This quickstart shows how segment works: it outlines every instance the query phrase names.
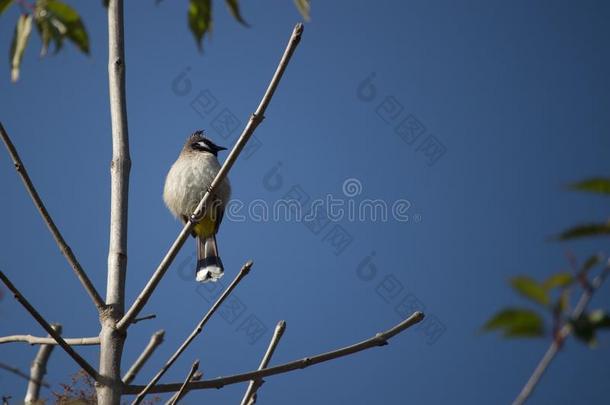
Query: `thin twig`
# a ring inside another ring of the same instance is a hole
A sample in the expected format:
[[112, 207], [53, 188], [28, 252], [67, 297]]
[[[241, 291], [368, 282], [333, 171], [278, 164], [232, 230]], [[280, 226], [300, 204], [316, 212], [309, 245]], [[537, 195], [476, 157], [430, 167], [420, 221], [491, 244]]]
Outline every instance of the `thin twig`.
[[214, 179], [209, 188], [199, 203], [193, 214], [189, 219], [152, 276], [125, 315], [117, 325], [120, 330], [126, 329], [143, 308], [190, 234], [193, 227], [206, 213], [208, 201], [218, 186], [225, 178], [258, 125], [264, 118], [264, 114], [296, 47], [300, 41], [303, 30], [303, 25], [299, 23], [295, 27], [283, 55], [267, 89], [256, 111], [250, 118], [245, 128]]
[[[275, 330], [268, 347], [259, 366], [258, 371], [266, 368], [279, 342], [282, 337], [286, 327], [286, 322], [282, 319], [276, 326]], [[251, 405], [256, 402], [257, 392], [264, 381], [260, 379], [250, 381], [250, 382], [242, 400], [241, 405]]]
[[[11, 336], [0, 337], [0, 344], [3, 344], [15, 342], [20, 342], [27, 343], [31, 345], [57, 345], [57, 341], [51, 337], [38, 337], [30, 335], [13, 335]], [[100, 341], [99, 337], [83, 337], [81, 338], [64, 338], [64, 341], [71, 346], [98, 345]]]
[[154, 319], [156, 318], [156, 314], [150, 314], [141, 317], [135, 318], [132, 322], [132, 324], [135, 324], [141, 321]]
[[[525, 403], [539, 382], [541, 378], [556, 355], [566, 339], [572, 332], [572, 326], [568, 323], [562, 327], [552, 342], [525, 385], [513, 403], [513, 405], [521, 405]], [[584, 289], [577, 304], [571, 314], [571, 319], [577, 320], [585, 311], [594, 293], [602, 284], [610, 272], [610, 261], [602, 270], [600, 274], [594, 278], [589, 287]]]
[[[39, 398], [41, 383], [47, 371], [47, 364], [51, 354], [55, 346], [53, 345], [41, 345], [35, 357], [30, 370], [30, 377], [24, 401], [25, 405], [33, 405], [39, 402]], [[61, 335], [62, 329], [60, 324], [51, 325], [57, 333]]]
[[[392, 328], [363, 341], [337, 350], [298, 360], [272, 367], [229, 376], [189, 383], [187, 387], [190, 390], [221, 388], [228, 385], [259, 379], [270, 376], [285, 373], [356, 353], [377, 346], [382, 346], [386, 345], [388, 340], [424, 319], [424, 314], [420, 312], [415, 312], [408, 318]], [[150, 393], [155, 393], [174, 392], [179, 390], [181, 383], [174, 383], [172, 384], [163, 384], [157, 385], [150, 390]], [[123, 394], [137, 394], [145, 387], [136, 385], [124, 386]]]
[[65, 257], [83, 286], [91, 298], [98, 310], [98, 312], [104, 309], [104, 302], [78, 261], [57, 227], [34, 186], [22, 161], [8, 134], [0, 122], [0, 135], [5, 145], [17, 171], [23, 182], [27, 191], [51, 233], [61, 252]]
[[199, 360], [196, 360], [193, 364], [185, 380], [176, 395], [172, 397], [172, 399], [170, 405], [176, 405], [181, 398], [186, 394], [187, 384], [192, 381], [191, 380], [196, 371], [198, 370], [199, 366]]
[[189, 345], [202, 330], [207, 322], [242, 279], [248, 274], [253, 264], [252, 261], [247, 261], [242, 267], [240, 271], [232, 282], [204, 316], [192, 332], [161, 369], [153, 378], [146, 387], [145, 386], [131, 404], [136, 405], [140, 403], [151, 389], [168, 370]]
[[165, 334], [164, 330], [159, 330], [152, 335], [147, 345], [140, 355], [133, 364], [123, 377], [123, 382], [128, 385], [135, 377], [140, 370], [146, 362], [152, 355], [158, 346], [163, 343], [164, 335]]
[[15, 287], [2, 271], [0, 271], [0, 279], [13, 294], [15, 298], [33, 317], [46, 331], [66, 352], [69, 356], [95, 380], [100, 382], [100, 377], [96, 370], [72, 348], [53, 328]]
[[[199, 372], [201, 371], [196, 371], [190, 379], [189, 382], [198, 381], [203, 377], [203, 373]], [[176, 392], [166, 401], [165, 405], [168, 405], [172, 403], [178, 394], [178, 392]], [[182, 400], [187, 395], [189, 391], [188, 387], [186, 387], [185, 390], [182, 395]]]
[[[3, 369], [16, 375], [29, 381], [30, 380], [30, 376], [26, 373], [22, 371], [15, 367], [0, 362], [0, 369]], [[40, 381], [40, 384], [46, 388], [50, 388], [49, 384], [43, 381]]]

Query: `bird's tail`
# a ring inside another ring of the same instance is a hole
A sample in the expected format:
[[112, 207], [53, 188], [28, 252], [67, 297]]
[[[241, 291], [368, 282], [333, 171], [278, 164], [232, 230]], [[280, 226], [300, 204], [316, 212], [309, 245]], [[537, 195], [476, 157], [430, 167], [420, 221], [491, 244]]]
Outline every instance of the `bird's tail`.
[[218, 252], [215, 235], [205, 237], [201, 236], [196, 237], [197, 247], [197, 258], [196, 281], [204, 283], [210, 281], [215, 282], [223, 276], [224, 272], [224, 268]]

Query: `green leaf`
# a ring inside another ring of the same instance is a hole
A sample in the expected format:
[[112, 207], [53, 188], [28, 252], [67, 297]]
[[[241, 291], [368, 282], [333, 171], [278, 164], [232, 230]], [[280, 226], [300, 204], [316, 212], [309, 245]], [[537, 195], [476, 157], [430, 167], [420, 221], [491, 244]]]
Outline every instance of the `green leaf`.
[[550, 276], [543, 282], [542, 287], [547, 290], [559, 287], [566, 287], [572, 284], [574, 280], [574, 278], [571, 273], [567, 272], [561, 272]]
[[558, 315], [560, 315], [567, 311], [569, 307], [569, 301], [570, 297], [569, 290], [564, 288], [561, 292], [554, 306], [554, 313]]
[[535, 337], [544, 335], [544, 324], [542, 319], [536, 312], [527, 309], [507, 308], [495, 314], [483, 327], [483, 331], [503, 330], [503, 337]]
[[556, 237], [557, 239], [562, 241], [574, 239], [579, 238], [596, 236], [609, 235], [610, 233], [610, 221], [605, 223], [600, 223], [580, 225], [571, 228], [563, 232]]
[[569, 188], [573, 190], [604, 194], [610, 194], [610, 178], [591, 178], [583, 181], [574, 183], [569, 185]]
[[525, 276], [521, 276], [512, 278], [510, 282], [512, 287], [520, 294], [525, 297], [531, 300], [544, 306], [548, 305], [550, 301], [550, 298], [546, 289], [536, 281], [529, 277]]
[[581, 318], [569, 321], [572, 326], [574, 336], [579, 340], [587, 344], [591, 347], [596, 344], [595, 335], [595, 330], [591, 322], [584, 316], [579, 317]]
[[4, 13], [9, 7], [12, 4], [12, 0], [0, 0], [0, 15]]
[[59, 32], [62, 36], [66, 37], [78, 47], [84, 54], [89, 54], [89, 41], [87, 32], [83, 23], [78, 13], [70, 6], [58, 0], [49, 0], [46, 6], [46, 11], [50, 14], [49, 17], [51, 23]]
[[27, 43], [31, 32], [32, 18], [32, 14], [22, 14], [19, 18], [16, 25], [10, 51], [11, 79], [15, 83], [19, 78], [20, 66]]
[[40, 55], [45, 56], [46, 55], [51, 38], [51, 31], [50, 24], [47, 19], [36, 19], [36, 27], [39, 34], [41, 38], [42, 44]]
[[247, 22], [245, 21], [241, 15], [238, 0], [226, 0], [227, 5], [231, 13], [236, 20], [243, 25], [247, 27], [249, 26]]
[[54, 54], [56, 54], [62, 48], [63, 44], [63, 37], [56, 27], [47, 19], [36, 20], [36, 26], [42, 41], [42, 46], [40, 56], [45, 56], [47, 53], [51, 39], [55, 45]]
[[194, 36], [199, 50], [202, 51], [202, 41], [205, 34], [211, 31], [212, 26], [211, 11], [211, 0], [190, 0], [188, 11], [188, 20], [190, 29]]
[[576, 338], [586, 343], [591, 347], [596, 346], [596, 331], [599, 329], [610, 328], [610, 316], [603, 310], [599, 309], [589, 312], [591, 313], [581, 315], [578, 319], [574, 319], [570, 321], [573, 329], [574, 335]]
[[[40, 55], [45, 56], [48, 50], [50, 42], [53, 41], [55, 45], [54, 53], [56, 54], [62, 48], [64, 36], [59, 30], [56, 25], [52, 23], [51, 14], [46, 9], [46, 1], [38, 1], [36, 7], [36, 28], [41, 38], [42, 44]], [[62, 26], [63, 28], [63, 24], [59, 23]]]
[[310, 4], [309, 0], [294, 0], [295, 5], [301, 15], [305, 21], [310, 21]]

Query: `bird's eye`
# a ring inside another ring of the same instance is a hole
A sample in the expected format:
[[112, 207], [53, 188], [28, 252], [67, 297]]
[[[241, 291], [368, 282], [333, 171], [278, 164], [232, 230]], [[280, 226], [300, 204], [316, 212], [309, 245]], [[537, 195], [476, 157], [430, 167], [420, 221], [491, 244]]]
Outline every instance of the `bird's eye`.
[[211, 152], [210, 148], [209, 147], [206, 143], [202, 141], [198, 141], [191, 144], [191, 147], [195, 150], [200, 151]]

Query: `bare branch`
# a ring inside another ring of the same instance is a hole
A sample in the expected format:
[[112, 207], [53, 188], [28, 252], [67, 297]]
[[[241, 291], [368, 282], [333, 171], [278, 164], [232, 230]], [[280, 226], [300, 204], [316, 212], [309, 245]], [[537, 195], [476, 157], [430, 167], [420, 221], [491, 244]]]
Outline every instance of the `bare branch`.
[[142, 309], [150, 297], [184, 243], [189, 236], [193, 227], [206, 213], [207, 203], [218, 186], [225, 178], [244, 147], [257, 127], [264, 118], [264, 113], [297, 46], [300, 41], [303, 30], [303, 25], [299, 23], [295, 27], [282, 57], [268, 87], [256, 111], [250, 118], [242, 133], [217, 174], [210, 187], [199, 203], [193, 214], [180, 233], [142, 291], [117, 326], [120, 330], [125, 330]]
[[[0, 362], [0, 368], [12, 373], [29, 381], [30, 380], [30, 376], [24, 372], [15, 367]], [[49, 384], [43, 381], [39, 381], [40, 384], [46, 388], [50, 388]]]
[[[40, 393], [41, 383], [47, 370], [47, 364], [51, 354], [55, 346], [53, 345], [41, 345], [32, 364], [30, 371], [30, 377], [24, 401], [25, 405], [33, 405], [38, 402]], [[60, 324], [56, 324], [51, 327], [59, 334], [61, 334], [62, 328]]]
[[121, 359], [126, 335], [124, 330], [117, 330], [116, 323], [124, 316], [125, 298], [125, 283], [127, 267], [128, 215], [129, 180], [131, 165], [128, 130], [125, 84], [124, 21], [123, 0], [109, 0], [107, 9], [108, 35], [108, 63], [109, 95], [112, 135], [111, 188], [110, 205], [110, 224], [107, 275], [106, 302], [108, 309], [100, 318], [102, 326], [101, 334], [99, 369], [100, 375], [107, 379], [107, 384], [97, 387], [97, 400], [100, 405], [115, 405], [120, 403], [122, 385], [121, 374]]
[[[377, 346], [382, 346], [386, 345], [389, 339], [423, 320], [424, 314], [420, 312], [415, 312], [408, 318], [392, 328], [386, 331], [361, 342], [333, 351], [309, 357], [272, 367], [229, 376], [189, 383], [187, 387], [190, 390], [221, 388], [228, 385], [259, 379], [270, 376], [285, 373], [349, 355]], [[150, 389], [150, 393], [155, 393], [174, 392], [180, 389], [181, 383], [175, 383], [171, 384], [160, 384]], [[123, 394], [137, 394], [145, 387], [136, 385], [124, 386]]]
[[[11, 336], [0, 337], [0, 344], [3, 344], [15, 342], [20, 342], [27, 343], [31, 345], [57, 345], [57, 341], [51, 337], [38, 337], [30, 335], [13, 335]], [[64, 341], [71, 346], [98, 345], [100, 341], [99, 337], [83, 337], [81, 338], [64, 338]]]
[[253, 264], [252, 261], [247, 261], [242, 267], [240, 271], [232, 282], [228, 287], [208, 311], [192, 332], [161, 369], [138, 395], [132, 404], [138, 404], [143, 400], [145, 396], [151, 389], [167, 371], [201, 331], [207, 322], [242, 279], [248, 274]]
[[[286, 327], [286, 322], [282, 319], [276, 326], [275, 330], [268, 347], [259, 366], [258, 371], [266, 368], [279, 342], [282, 337]], [[242, 400], [241, 405], [253, 405], [256, 401], [257, 395], [257, 391], [262, 385], [264, 381], [260, 379], [250, 381], [250, 382]]]
[[185, 380], [177, 393], [173, 396], [171, 400], [170, 405], [176, 405], [181, 398], [185, 395], [187, 391], [186, 390], [188, 383], [191, 382], [193, 376], [198, 369], [199, 367], [199, 360], [196, 360], [193, 364]]
[[152, 355], [158, 346], [163, 343], [164, 335], [165, 334], [164, 330], [159, 330], [152, 335], [147, 345], [140, 355], [133, 364], [123, 377], [123, 382], [128, 385], [135, 378], [137, 374], [146, 362]]
[[135, 324], [141, 321], [154, 319], [156, 318], [156, 314], [148, 314], [150, 315], [141, 316], [143, 317], [135, 318], [132, 322], [132, 324]]
[[[191, 377], [189, 381], [189, 382], [198, 381], [203, 377], [203, 373], [196, 371]], [[168, 401], [164, 404], [169, 405], [174, 401], [178, 394], [178, 392], [177, 392], [168, 399]], [[182, 400], [187, 395], [189, 391], [188, 386], [187, 386], [184, 391], [182, 395]]]
[[108, 13], [109, 37], [109, 82], [110, 106], [112, 129], [111, 193], [110, 232], [109, 244], [108, 271], [107, 305], [115, 305], [117, 311], [123, 311], [124, 299], [125, 273], [127, 258], [127, 229], [129, 178], [131, 163], [129, 147], [125, 87], [125, 64], [124, 49], [123, 4], [122, 0], [117, 0], [109, 2]]
[[98, 312], [103, 310], [104, 306], [104, 302], [83, 269], [52, 219], [43, 202], [35, 188], [29, 176], [25, 166], [21, 160], [19, 155], [8, 134], [0, 122], [0, 135], [5, 145], [17, 171], [19, 174], [30, 196], [57, 244], [61, 252], [65, 257], [83, 286], [91, 298], [98, 310]]
[[[513, 405], [521, 405], [525, 403], [539, 382], [541, 378], [561, 347], [563, 343], [572, 332], [572, 326], [568, 323], [563, 326], [552, 342], [525, 385], [513, 403]], [[571, 315], [571, 319], [578, 319], [585, 311], [594, 293], [602, 284], [610, 272], [610, 260], [598, 276], [594, 278], [589, 287], [585, 288], [580, 298]]]
[[53, 328], [40, 314], [26, 299], [10, 281], [2, 271], [0, 271], [0, 278], [5, 285], [13, 294], [15, 298], [34, 318], [47, 332], [64, 350], [68, 355], [96, 381], [100, 381], [100, 376], [87, 361], [82, 358]]

